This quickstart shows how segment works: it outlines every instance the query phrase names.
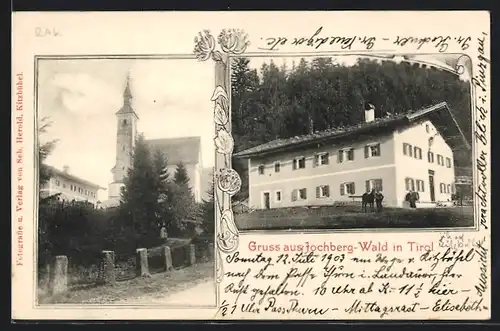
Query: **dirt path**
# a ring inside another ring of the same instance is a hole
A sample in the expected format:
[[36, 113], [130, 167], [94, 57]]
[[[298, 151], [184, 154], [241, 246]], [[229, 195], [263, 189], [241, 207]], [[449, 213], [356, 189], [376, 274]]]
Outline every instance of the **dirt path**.
[[196, 283], [185, 284], [182, 288], [176, 289], [175, 292], [166, 290], [155, 294], [154, 297], [147, 297], [137, 298], [130, 300], [127, 299], [115, 302], [118, 304], [147, 304], [181, 306], [214, 306], [216, 303], [216, 298], [215, 294], [216, 286], [213, 278], [209, 280], [206, 280]]

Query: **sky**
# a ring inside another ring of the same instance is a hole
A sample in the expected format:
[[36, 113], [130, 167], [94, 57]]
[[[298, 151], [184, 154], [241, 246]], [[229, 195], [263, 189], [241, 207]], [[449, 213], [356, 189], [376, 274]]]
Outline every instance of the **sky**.
[[[115, 114], [122, 106], [127, 74], [130, 73], [131, 92], [133, 96], [132, 105], [139, 118], [137, 126], [139, 132], [144, 133], [147, 139], [193, 136], [200, 136], [202, 143], [202, 158], [204, 167], [214, 166], [214, 139], [213, 104], [210, 100], [214, 87], [214, 67], [194, 60], [162, 59], [132, 60], [128, 59], [96, 60], [62, 60], [44, 59], [39, 61], [38, 78], [38, 119], [48, 117], [52, 123], [47, 133], [40, 136], [40, 143], [58, 138], [57, 146], [45, 162], [61, 170], [67, 164], [72, 174], [107, 188], [112, 179], [111, 170], [115, 163], [116, 135], [116, 119]], [[106, 198], [107, 192], [100, 192], [99, 198]]]

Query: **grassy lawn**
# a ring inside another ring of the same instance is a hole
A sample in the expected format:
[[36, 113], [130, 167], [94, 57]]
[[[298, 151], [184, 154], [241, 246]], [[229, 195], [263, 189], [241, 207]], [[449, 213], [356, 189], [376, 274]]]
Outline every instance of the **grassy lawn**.
[[469, 227], [474, 225], [473, 212], [472, 207], [434, 208], [411, 209], [393, 208], [385, 208], [381, 213], [373, 212], [363, 213], [358, 206], [324, 206], [320, 207], [300, 207], [264, 210], [260, 210], [245, 214], [235, 214], [235, 222], [239, 230], [276, 230], [299, 229], [348, 229], [371, 228], [404, 228], [455, 227]]
[[214, 276], [214, 262], [208, 262], [206, 263], [199, 263], [192, 266], [166, 272], [154, 274], [149, 277], [140, 277], [129, 280], [118, 282], [114, 285], [99, 286], [97, 285], [73, 287], [66, 293], [51, 297], [40, 298], [39, 303], [42, 304], [110, 304], [124, 302], [133, 303], [135, 298], [139, 301], [145, 297], [156, 299], [162, 298], [193, 285], [212, 279]]

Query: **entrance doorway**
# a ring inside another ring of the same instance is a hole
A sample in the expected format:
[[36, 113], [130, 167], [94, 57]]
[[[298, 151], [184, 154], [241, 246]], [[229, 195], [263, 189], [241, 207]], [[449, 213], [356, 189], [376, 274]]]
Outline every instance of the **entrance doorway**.
[[433, 170], [429, 170], [429, 189], [431, 202], [435, 202], [435, 196], [434, 179], [434, 172]]
[[270, 209], [270, 194], [269, 192], [265, 192], [264, 194], [263, 192], [263, 204], [264, 209]]

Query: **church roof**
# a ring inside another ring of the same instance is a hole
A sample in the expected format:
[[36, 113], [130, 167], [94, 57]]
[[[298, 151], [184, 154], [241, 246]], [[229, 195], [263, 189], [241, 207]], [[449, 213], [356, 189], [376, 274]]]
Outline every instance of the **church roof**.
[[184, 164], [194, 164], [201, 163], [200, 157], [201, 143], [201, 137], [183, 137], [181, 138], [176, 138], [154, 139], [146, 141], [154, 153], [157, 150], [162, 151], [167, 159], [167, 163], [170, 165], [176, 165], [182, 162]]

